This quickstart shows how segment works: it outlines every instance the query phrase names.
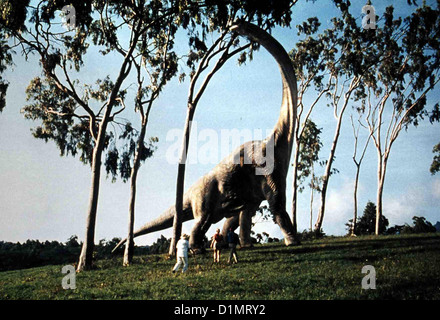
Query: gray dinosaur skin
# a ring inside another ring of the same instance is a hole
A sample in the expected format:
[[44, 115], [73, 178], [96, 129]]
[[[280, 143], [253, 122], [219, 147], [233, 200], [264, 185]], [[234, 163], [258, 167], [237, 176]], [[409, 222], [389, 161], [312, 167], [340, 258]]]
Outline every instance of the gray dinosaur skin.
[[[296, 116], [297, 96], [297, 89], [295, 73], [290, 58], [281, 44], [265, 31], [251, 23], [243, 22], [238, 22], [231, 27], [231, 31], [250, 38], [263, 46], [270, 52], [277, 62], [280, 68], [283, 84], [283, 97], [280, 115], [279, 119], [271, 135], [262, 141], [251, 141], [242, 145], [224, 159], [211, 171], [201, 178], [184, 194], [183, 207], [183, 222], [196, 219], [190, 237], [190, 246], [194, 249], [202, 248], [204, 237], [210, 226], [226, 218], [223, 230], [224, 235], [230, 227], [235, 230], [240, 225], [240, 241], [243, 246], [251, 246], [251, 220], [262, 201], [267, 200], [271, 211], [283, 234], [286, 246], [298, 243], [292, 223], [286, 211], [286, 179], [292, 150], [293, 136]], [[172, 227], [175, 209], [173, 205], [156, 219], [146, 224], [133, 233], [135, 237]], [[265, 150], [270, 143], [273, 143], [273, 151], [266, 154], [267, 158], [273, 162], [273, 170], [259, 159], [261, 151], [257, 153], [253, 150]], [[266, 170], [265, 174], [255, 174], [257, 170]], [[126, 242], [125, 238], [116, 246], [114, 250]]]

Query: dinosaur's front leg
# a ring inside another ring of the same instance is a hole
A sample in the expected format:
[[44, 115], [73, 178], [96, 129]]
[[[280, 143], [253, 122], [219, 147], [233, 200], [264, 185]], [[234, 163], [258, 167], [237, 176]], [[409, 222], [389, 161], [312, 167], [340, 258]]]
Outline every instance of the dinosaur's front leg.
[[223, 226], [222, 234], [226, 240], [228, 231], [231, 229], [234, 231], [239, 227], [240, 227], [239, 235], [240, 239], [240, 243], [242, 247], [253, 247], [251, 235], [252, 221], [253, 214], [255, 216], [255, 212], [247, 210], [242, 210], [239, 215], [235, 215], [229, 218], [227, 218]]
[[287, 246], [300, 244], [298, 239], [296, 231], [295, 231], [292, 223], [285, 209], [286, 204], [285, 197], [285, 192], [278, 192], [276, 193], [271, 193], [267, 200], [269, 204], [270, 210], [274, 216], [274, 219], [280, 228], [283, 234], [285, 243]]
[[275, 211], [272, 210], [273, 213], [275, 218], [275, 221], [279, 226], [283, 234], [285, 243], [288, 246], [300, 244], [298, 240], [291, 221], [286, 211], [285, 210]]

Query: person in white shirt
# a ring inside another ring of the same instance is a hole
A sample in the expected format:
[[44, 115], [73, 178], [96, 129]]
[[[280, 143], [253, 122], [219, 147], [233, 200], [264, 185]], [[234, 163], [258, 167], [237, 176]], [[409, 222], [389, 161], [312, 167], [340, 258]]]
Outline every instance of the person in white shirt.
[[188, 268], [188, 260], [189, 240], [188, 242], [189, 236], [185, 234], [183, 234], [180, 239], [177, 243], [176, 245], [177, 251], [176, 258], [177, 256], [177, 262], [174, 267], [172, 271], [174, 274], [183, 264], [183, 268], [182, 273], [186, 272]]

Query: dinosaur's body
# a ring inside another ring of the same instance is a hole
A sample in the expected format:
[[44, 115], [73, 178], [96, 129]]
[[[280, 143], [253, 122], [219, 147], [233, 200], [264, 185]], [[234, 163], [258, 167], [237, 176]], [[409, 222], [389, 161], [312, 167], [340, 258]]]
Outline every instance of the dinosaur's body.
[[[227, 218], [223, 230], [223, 234], [230, 228], [236, 229], [240, 224], [240, 240], [243, 245], [250, 245], [250, 234], [251, 220], [262, 201], [267, 200], [271, 211], [274, 215], [275, 220], [282, 230], [286, 245], [296, 242], [294, 229], [286, 211], [286, 179], [291, 155], [296, 112], [297, 93], [295, 73], [289, 57], [285, 50], [275, 39], [262, 29], [251, 24], [243, 22], [233, 26], [231, 30], [248, 37], [259, 43], [269, 51], [279, 64], [283, 81], [283, 100], [279, 119], [271, 135], [263, 141], [253, 141], [245, 143], [224, 159], [210, 172], [201, 178], [184, 194], [183, 205], [183, 222], [192, 219], [196, 221], [191, 233], [190, 240], [191, 247], [196, 248], [201, 246], [205, 234], [211, 225], [218, 222], [223, 218]], [[134, 233], [134, 237], [172, 227], [175, 210], [173, 205], [158, 218], [142, 227]], [[117, 247], [123, 244], [127, 240], [122, 240]]]

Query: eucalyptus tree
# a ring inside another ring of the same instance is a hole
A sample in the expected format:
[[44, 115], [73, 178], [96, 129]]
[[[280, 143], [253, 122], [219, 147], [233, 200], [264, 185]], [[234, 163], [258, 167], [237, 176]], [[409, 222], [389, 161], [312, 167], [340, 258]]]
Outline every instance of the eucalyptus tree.
[[[434, 9], [424, 4], [408, 17], [394, 19], [392, 6], [387, 8], [383, 18], [378, 23], [376, 29], [364, 29], [350, 12], [350, 6], [341, 7], [342, 17], [332, 19], [333, 27], [324, 31], [318, 38], [324, 47], [333, 49], [328, 51], [331, 55], [325, 65], [327, 72], [324, 76], [319, 75], [317, 79], [331, 84], [325, 96], [330, 102], [336, 121], [335, 133], [322, 182], [321, 206], [318, 218], [315, 224], [315, 230], [321, 230], [325, 211], [326, 194], [334, 160], [344, 114], [349, 104], [360, 105], [359, 110], [365, 110], [365, 116], [370, 135], [378, 151], [378, 175], [377, 218], [378, 224], [382, 213], [382, 198], [385, 175], [391, 147], [403, 128], [407, 128], [411, 124], [417, 125], [419, 121], [430, 114], [426, 109], [427, 95], [437, 86], [440, 54], [438, 49], [439, 27], [438, 8]], [[384, 114], [390, 114], [389, 127], [384, 130]], [[431, 112], [431, 121], [438, 118], [438, 107]], [[313, 56], [313, 47], [306, 46], [304, 52]], [[314, 39], [311, 35], [304, 44], [313, 43]], [[306, 30], [316, 31], [319, 29], [306, 25]]]
[[322, 133], [322, 129], [318, 128], [316, 124], [309, 118], [306, 123], [302, 134], [299, 140], [299, 148], [297, 152], [299, 155], [299, 160], [296, 169], [298, 172], [298, 191], [301, 192], [305, 189], [302, 184], [306, 179], [310, 177], [308, 185], [310, 189], [310, 217], [311, 225], [310, 229], [312, 230], [313, 207], [314, 195], [315, 192], [321, 192], [320, 184], [320, 180], [315, 173], [315, 163], [319, 162], [319, 153], [323, 145], [320, 138], [320, 134]]
[[[160, 38], [164, 29], [163, 24], [169, 21], [169, 18], [181, 10], [182, 6], [176, 6], [174, 1], [128, 1], [96, 0], [78, 1], [40, 0], [32, 3], [26, 7], [29, 18], [24, 29], [20, 31], [9, 30], [15, 41], [19, 43], [22, 53], [26, 57], [35, 53], [40, 59], [43, 76], [33, 79], [27, 90], [29, 104], [22, 109], [25, 117], [43, 122], [33, 132], [35, 137], [56, 143], [62, 155], [69, 154], [75, 156], [79, 154], [80, 160], [91, 165], [91, 184], [85, 238], [78, 265], [78, 271], [91, 267], [92, 263], [95, 229], [103, 155], [108, 151], [105, 163], [108, 172], [114, 174], [122, 170], [121, 176], [131, 169], [130, 164], [137, 148], [133, 148], [140, 135], [129, 122], [121, 120], [121, 112], [127, 112], [125, 102], [128, 97], [128, 89], [123, 87], [141, 59], [157, 66], [162, 65], [161, 59], [169, 55], [162, 56], [156, 50], [151, 56], [147, 46], [150, 40]], [[95, 83], [84, 83], [81, 79], [88, 53], [93, 54], [99, 50], [104, 65], [106, 58], [113, 63], [115, 74], [97, 79]], [[65, 30], [57, 22], [58, 13], [67, 5], [75, 11], [74, 25]], [[120, 138], [124, 140], [120, 145], [124, 152], [118, 153], [114, 151], [119, 140], [114, 131], [109, 130], [110, 123], [119, 129]], [[147, 90], [142, 89], [142, 94], [137, 96], [144, 103], [144, 94], [148, 94]], [[144, 147], [140, 158], [149, 156]], [[15, 7], [15, 2], [9, 1]]]
[[439, 87], [440, 75], [440, 5], [438, 2], [436, 8], [423, 4], [406, 17], [395, 17], [393, 6], [387, 7], [380, 24], [376, 29], [371, 31], [371, 37], [374, 41], [377, 59], [376, 71], [374, 75], [373, 81], [365, 82], [366, 97], [363, 101], [363, 107], [366, 111], [366, 124], [377, 151], [378, 162], [377, 183], [376, 235], [380, 233], [379, 223], [383, 214], [383, 196], [385, 179], [392, 147], [403, 129], [407, 129], [411, 126], [416, 126], [425, 118], [431, 115], [431, 121], [438, 119], [438, 104], [434, 105], [432, 111], [430, 109], [429, 94]]
[[353, 211], [354, 213], [351, 228], [349, 231], [351, 236], [355, 236], [356, 225], [358, 217], [358, 193], [360, 173], [361, 166], [363, 161], [366, 154], [367, 149], [371, 140], [371, 133], [364, 141], [363, 148], [361, 149], [360, 156], [358, 154], [358, 150], [360, 134], [360, 130], [362, 126], [361, 121], [363, 111], [359, 109], [359, 117], [358, 122], [356, 125], [352, 116], [351, 118], [354, 140], [354, 151], [352, 159], [356, 167], [356, 171], [354, 184], [353, 199], [354, 199], [353, 206]]
[[[315, 107], [323, 102], [332, 108], [336, 124], [334, 132], [334, 136], [327, 161], [324, 162], [325, 170], [321, 179], [320, 194], [321, 202], [318, 216], [314, 228], [316, 232], [321, 230], [324, 217], [327, 191], [331, 175], [338, 172], [333, 166], [343, 121], [343, 117], [352, 98], [359, 99], [364, 96], [361, 80], [365, 77], [370, 77], [371, 70], [367, 68], [370, 50], [362, 46], [362, 42], [369, 42], [364, 32], [356, 24], [356, 20], [349, 14], [349, 5], [336, 1], [342, 14], [331, 19], [331, 26], [324, 30], [320, 30], [320, 21], [316, 18], [311, 18], [298, 27], [300, 35], [304, 34], [305, 38], [298, 42], [295, 49], [290, 53], [296, 64], [298, 77], [301, 81], [299, 92], [299, 100], [296, 137], [297, 149], [294, 160], [292, 208], [294, 224], [296, 220], [298, 183], [297, 171], [299, 155], [298, 144], [306, 123]], [[314, 97], [307, 109], [304, 105], [305, 96]]]
[[[174, 40], [178, 27], [175, 16], [171, 15], [162, 22], [162, 26], [155, 34], [151, 33], [140, 43], [139, 48], [140, 53], [137, 57], [133, 57], [132, 62], [136, 70], [137, 92], [134, 100], [135, 110], [139, 113], [141, 127], [135, 147], [131, 169], [124, 171], [128, 174], [123, 179], [130, 179], [130, 192], [127, 242], [124, 253], [123, 265], [127, 266], [131, 264], [134, 250], [134, 243], [133, 239], [135, 212], [135, 206], [137, 187], [137, 179], [140, 166], [142, 161], [152, 155], [153, 145], [157, 138], [150, 138], [149, 146], [145, 144], [145, 140], [150, 113], [154, 103], [157, 99], [165, 85], [177, 74], [178, 68], [178, 58], [176, 54], [173, 50], [174, 46]], [[154, 2], [155, 7], [151, 10], [159, 10], [164, 8], [161, 2]], [[127, 155], [131, 155], [130, 151]]]
[[325, 169], [322, 178], [322, 184], [320, 196], [321, 199], [319, 213], [314, 228], [314, 232], [319, 232], [322, 228], [326, 205], [326, 198], [330, 177], [337, 171], [333, 168], [337, 147], [339, 140], [344, 116], [350, 102], [353, 98], [356, 100], [361, 98], [364, 94], [362, 86], [362, 79], [369, 77], [371, 72], [368, 68], [369, 50], [366, 50], [362, 45], [366, 40], [365, 35], [356, 24], [355, 20], [349, 13], [348, 7], [342, 11], [342, 18], [332, 18], [333, 27], [329, 30], [325, 31], [323, 39], [337, 44], [334, 50], [334, 54], [326, 67], [329, 72], [328, 80], [330, 84], [330, 88], [325, 97], [329, 100], [329, 106], [333, 108], [333, 113], [336, 123], [334, 134], [328, 158], [325, 164]]
[[[329, 41], [323, 41], [324, 34], [315, 35], [319, 32], [321, 24], [317, 17], [312, 17], [297, 26], [298, 36], [305, 37], [296, 43], [296, 48], [290, 52], [291, 58], [293, 62], [299, 82], [298, 95], [298, 102], [294, 140], [295, 148], [292, 167], [293, 172], [292, 185], [292, 221], [295, 231], [297, 231], [297, 206], [298, 192], [302, 192], [301, 181], [304, 174], [300, 173], [301, 163], [300, 159], [301, 155], [301, 142], [309, 124], [312, 113], [321, 100], [330, 89], [332, 84], [329, 80], [326, 84], [324, 78], [328, 72], [326, 67], [329, 61], [335, 60], [336, 47], [336, 43], [329, 45]], [[311, 96], [311, 88], [315, 91], [316, 95], [311, 103], [306, 106], [304, 101], [307, 96]]]

